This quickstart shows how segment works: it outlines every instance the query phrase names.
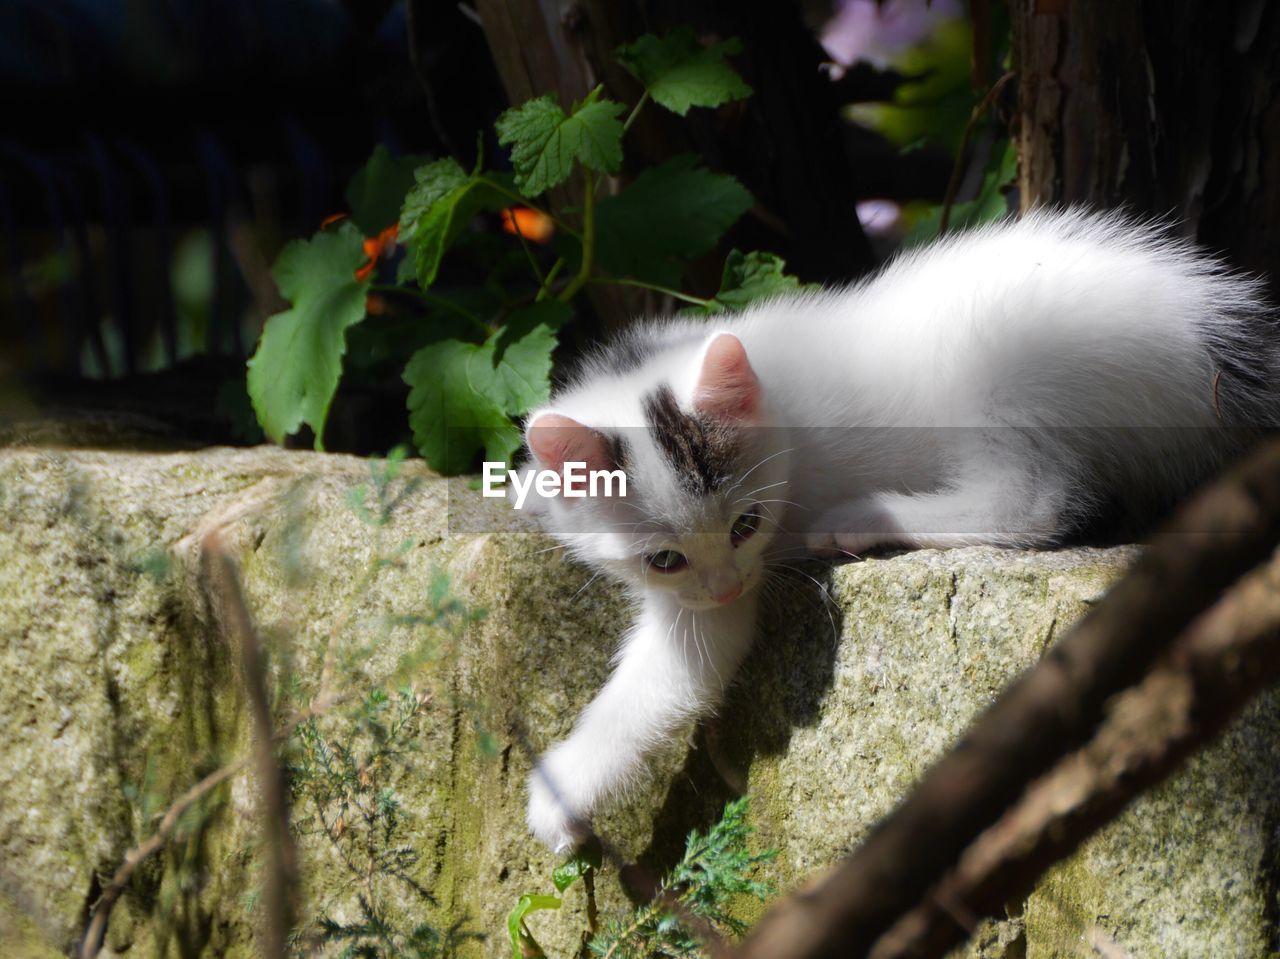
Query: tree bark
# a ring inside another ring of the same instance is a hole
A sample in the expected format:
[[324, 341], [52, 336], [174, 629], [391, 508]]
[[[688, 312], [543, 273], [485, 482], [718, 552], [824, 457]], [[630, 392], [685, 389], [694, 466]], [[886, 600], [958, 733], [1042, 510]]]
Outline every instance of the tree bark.
[[1102, 208], [1125, 206], [1135, 212], [1175, 218], [1183, 234], [1227, 255], [1233, 265], [1269, 275], [1273, 297], [1280, 301], [1280, 70], [1280, 5], [1259, 0], [1152, 0], [1118, 3], [1113, 0], [1011, 0], [1014, 67], [1019, 78], [1018, 114], [1014, 131], [1021, 163], [1019, 184], [1022, 209], [1052, 204], [1079, 204]]

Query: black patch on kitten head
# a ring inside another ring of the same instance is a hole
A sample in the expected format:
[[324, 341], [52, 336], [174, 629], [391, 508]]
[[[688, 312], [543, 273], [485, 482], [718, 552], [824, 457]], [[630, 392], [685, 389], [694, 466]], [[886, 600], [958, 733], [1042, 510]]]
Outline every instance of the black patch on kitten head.
[[615, 336], [599, 350], [595, 357], [596, 364], [606, 371], [621, 375], [633, 372], [643, 367], [650, 359], [675, 345], [699, 340], [705, 336], [705, 331], [693, 329], [680, 333], [674, 329], [659, 326], [643, 325], [622, 332]]
[[682, 487], [692, 493], [708, 495], [730, 480], [737, 452], [737, 442], [733, 431], [706, 417], [681, 411], [671, 389], [664, 385], [644, 399], [644, 413], [656, 443], [676, 473]]
[[627, 331], [611, 340], [601, 352], [599, 358], [603, 365], [612, 372], [623, 374], [633, 372], [643, 366], [645, 362], [657, 352], [657, 342], [654, 338], [641, 336], [634, 332]]
[[610, 470], [620, 469], [626, 474], [631, 474], [631, 462], [629, 446], [621, 437], [610, 433], [601, 433]]

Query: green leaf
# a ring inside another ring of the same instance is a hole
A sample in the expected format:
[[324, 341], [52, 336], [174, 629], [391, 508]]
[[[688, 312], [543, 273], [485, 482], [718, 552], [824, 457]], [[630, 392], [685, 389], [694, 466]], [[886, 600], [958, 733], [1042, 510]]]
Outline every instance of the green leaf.
[[[528, 335], [536, 333], [539, 326], [554, 334], [572, 317], [572, 308], [567, 304], [556, 301], [542, 301], [512, 312], [495, 338], [495, 357], [500, 361], [508, 348], [517, 344], [517, 355], [521, 349], [519, 345]], [[540, 394], [538, 399], [528, 405], [527, 409], [542, 402], [546, 397]], [[535, 339], [539, 342], [545, 339], [545, 333], [540, 333]], [[512, 412], [525, 412], [521, 410]]]
[[450, 476], [463, 472], [470, 467], [477, 449], [484, 449], [487, 460], [505, 460], [519, 447], [520, 436], [503, 408], [472, 382], [472, 369], [482, 372], [491, 359], [484, 347], [455, 340], [445, 340], [422, 348], [411, 357], [403, 372], [403, 380], [411, 387], [407, 403], [415, 444], [433, 469]]
[[705, 47], [701, 46], [690, 27], [680, 27], [660, 39], [648, 33], [631, 44], [619, 47], [615, 54], [617, 61], [641, 82], [655, 102], [682, 116], [693, 106], [710, 107], [751, 96], [752, 90], [732, 67], [724, 61], [725, 55], [741, 53], [741, 43], [735, 38]]
[[708, 307], [692, 311], [706, 314], [740, 311], [753, 302], [814, 288], [813, 284], [803, 284], [794, 276], [785, 273], [785, 260], [771, 253], [756, 251], [744, 254], [734, 249], [726, 259], [720, 289]]
[[751, 207], [754, 198], [734, 177], [700, 168], [697, 156], [682, 155], [647, 170], [619, 194], [600, 200], [596, 210], [596, 256], [598, 264], [615, 276], [628, 276], [667, 286], [678, 286], [682, 269], [672, 258], [694, 258], [712, 250], [727, 229]]
[[552, 880], [557, 891], [562, 892], [593, 868], [600, 868], [602, 860], [601, 850], [598, 844], [591, 843], [578, 848], [571, 858], [554, 869], [552, 875]]
[[[949, 221], [949, 231], [957, 231], [997, 220], [1008, 215], [1007, 191], [1017, 177], [1017, 155], [1015, 146], [1010, 141], [998, 156], [994, 156], [985, 174], [977, 196], [971, 200], [953, 204]], [[938, 238], [943, 205], [929, 206], [913, 223], [903, 240], [904, 247], [912, 247], [930, 242]]]
[[[431, 344], [414, 353], [402, 376], [411, 389], [408, 400], [409, 420], [417, 446], [432, 468], [451, 476], [469, 468], [477, 451], [483, 449], [486, 460], [509, 462], [523, 438], [511, 419], [546, 401], [550, 392], [551, 356], [556, 344], [555, 328], [566, 314], [562, 304], [537, 304], [512, 314], [510, 325], [516, 333], [507, 338], [501, 329], [480, 345], [452, 340]], [[499, 341], [506, 341], [500, 354]]]
[[563, 182], [570, 176], [575, 161], [591, 169], [611, 173], [619, 171], [622, 159], [621, 140], [624, 128], [617, 118], [625, 108], [621, 103], [599, 98], [601, 88], [597, 87], [567, 116], [551, 94], [540, 97], [503, 113], [495, 123], [500, 145], [510, 145], [516, 185], [526, 196], [534, 197]]
[[[507, 325], [513, 331], [508, 337], [506, 329], [491, 335], [482, 348], [489, 363], [472, 369], [472, 383], [483, 392], [494, 398], [505, 412], [512, 415], [520, 415], [549, 399], [552, 354], [557, 342], [555, 331], [568, 315], [570, 309], [564, 304], [535, 304], [511, 314]], [[499, 354], [499, 343], [504, 346]]]
[[[550, 895], [524, 895], [519, 899], [517, 904], [508, 915], [508, 929], [512, 944], [512, 959], [523, 959], [527, 955], [541, 955], [542, 951], [522, 927], [526, 916], [533, 911], [559, 909], [562, 901]], [[522, 946], [522, 941], [527, 939], [535, 951], [526, 952]]]
[[509, 204], [500, 178], [465, 173], [455, 160], [448, 158], [420, 167], [415, 174], [415, 183], [405, 198], [400, 217], [400, 240], [409, 245], [418, 283], [424, 291], [435, 282], [444, 253], [480, 212], [497, 210]]
[[355, 227], [345, 223], [337, 230], [287, 244], [277, 260], [272, 273], [283, 296], [292, 304], [290, 309], [269, 318], [254, 356], [248, 362], [247, 387], [259, 422], [272, 441], [280, 442], [306, 422], [313, 428], [316, 448], [322, 449], [322, 436], [329, 408], [341, 375], [346, 330], [364, 319], [368, 283], [355, 280], [354, 273], [364, 260], [361, 235]]
[[414, 170], [429, 162], [429, 157], [418, 155], [394, 157], [384, 145], [378, 144], [369, 160], [351, 180], [345, 194], [352, 222], [369, 237], [375, 235], [385, 228], [397, 222], [404, 199], [414, 182]]

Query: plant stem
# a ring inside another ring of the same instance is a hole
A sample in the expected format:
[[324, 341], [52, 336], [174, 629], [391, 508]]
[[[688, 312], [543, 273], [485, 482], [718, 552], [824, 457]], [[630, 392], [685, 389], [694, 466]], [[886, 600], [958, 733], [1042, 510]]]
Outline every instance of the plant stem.
[[551, 286], [560, 271], [565, 265], [564, 257], [560, 257], [552, 266], [542, 283], [535, 300], [537, 302], [545, 300], [551, 291]]
[[623, 128], [624, 135], [631, 127], [641, 109], [647, 102], [649, 98], [649, 92], [646, 90], [639, 99], [624, 123]]
[[515, 233], [528, 260], [535, 277], [541, 286], [545, 285], [546, 281], [526, 238], [521, 230], [518, 219], [511, 213], [510, 220], [512, 228]]
[[600, 284], [611, 284], [634, 287], [649, 290], [670, 296], [675, 299], [695, 305], [705, 307], [709, 307], [714, 304], [714, 300], [700, 298], [663, 286], [629, 278], [592, 278], [589, 282]]
[[1015, 75], [1011, 72], [1006, 72], [994, 83], [981, 100], [973, 109], [964, 129], [945, 195], [939, 223], [938, 238], [944, 236], [948, 230], [951, 213], [962, 176], [970, 142], [977, 124], [987, 112], [1006, 85]]
[[584, 168], [583, 229], [581, 238], [582, 252], [581, 264], [578, 272], [559, 296], [560, 302], [568, 302], [588, 282], [593, 264], [595, 223], [594, 224], [595, 184], [590, 170]]

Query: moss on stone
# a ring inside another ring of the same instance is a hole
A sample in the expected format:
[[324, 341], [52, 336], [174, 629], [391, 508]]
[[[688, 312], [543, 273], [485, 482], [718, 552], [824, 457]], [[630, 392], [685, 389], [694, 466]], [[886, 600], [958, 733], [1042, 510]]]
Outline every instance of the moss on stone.
[[[237, 668], [201, 585], [196, 540], [214, 524], [239, 563], [248, 602], [278, 670], [314, 684], [334, 622], [346, 616], [343, 645], [353, 683], [380, 683], [423, 637], [405, 618], [423, 610], [434, 569], [448, 570], [460, 598], [487, 611], [449, 652], [422, 666], [415, 678], [432, 696], [417, 751], [406, 758], [400, 792], [419, 859], [412, 877], [437, 897], [429, 910], [407, 892], [397, 906], [440, 924], [463, 918], [489, 938], [466, 947], [469, 956], [508, 956], [504, 916], [523, 893], [549, 892], [553, 858], [524, 833], [524, 783], [534, 754], [565, 734], [603, 680], [629, 613], [618, 589], [591, 577], [461, 480], [442, 481], [409, 463], [420, 485], [381, 533], [387, 550], [410, 544], [395, 563], [361, 586], [376, 536], [346, 502], [350, 489], [371, 484], [369, 464], [352, 458], [260, 449], [159, 454], [10, 449], [0, 459], [0, 727], [5, 759], [0, 773], [0, 955], [63, 954], [75, 943], [87, 908], [126, 852], [154, 827], [142, 818], [141, 796], [165, 803], [204, 772], [250, 748]], [[688, 829], [708, 827], [740, 787], [751, 791], [755, 847], [780, 850], [768, 876], [785, 892], [851, 849], [1013, 677], [1040, 656], [1132, 560], [1132, 549], [1025, 552], [979, 549], [924, 551], [796, 575], [782, 583], [751, 657], [718, 718], [659, 756], [649, 785], [601, 817], [599, 827], [622, 854], [660, 872], [678, 858]], [[1068, 954], [1096, 926], [1134, 955], [1253, 956], [1269, 950], [1275, 934], [1280, 709], [1271, 697], [1254, 706], [1221, 742], [1048, 876], [1016, 917], [985, 926], [965, 954], [1005, 959]], [[255, 785], [247, 774], [220, 793], [188, 840], [140, 869], [107, 930], [111, 954], [251, 956], [257, 917], [245, 895], [256, 887]], [[350, 917], [350, 892], [332, 848], [314, 838], [302, 840], [308, 907]], [[568, 891], [563, 910], [529, 920], [549, 955], [573, 955], [586, 920], [582, 888]], [[613, 869], [596, 884], [603, 915], [630, 907]], [[742, 917], [754, 920], [758, 907], [743, 901]]]

